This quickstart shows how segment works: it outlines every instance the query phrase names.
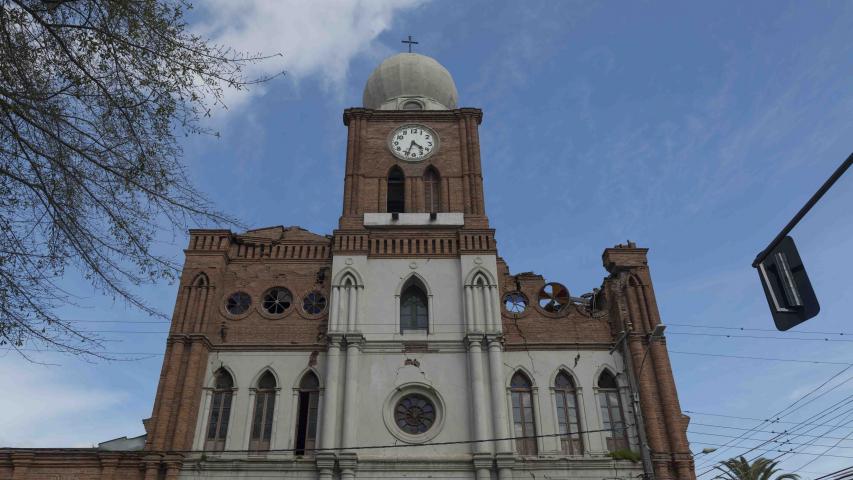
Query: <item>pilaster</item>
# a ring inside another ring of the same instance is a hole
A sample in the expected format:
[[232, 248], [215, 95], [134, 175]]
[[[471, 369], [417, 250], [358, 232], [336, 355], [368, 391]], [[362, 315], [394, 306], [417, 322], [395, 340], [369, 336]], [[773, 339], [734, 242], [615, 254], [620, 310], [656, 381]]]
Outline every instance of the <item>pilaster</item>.
[[[502, 338], [499, 336], [487, 336], [489, 363], [492, 407], [493, 429], [494, 436], [498, 438], [505, 438], [509, 437], [508, 426], [508, 421], [504, 380], [503, 369], [503, 353]], [[499, 453], [512, 453], [512, 442], [508, 440], [495, 441], [495, 450]]]
[[[482, 350], [483, 336], [470, 334], [465, 337], [469, 369], [469, 381], [472, 387], [472, 395], [470, 409], [475, 440], [486, 440], [488, 435], [487, 422], [489, 411], [485, 393], [485, 381], [483, 371], [483, 359]], [[484, 453], [491, 449], [490, 445], [485, 442], [479, 442], [474, 444], [473, 450], [478, 454]]]
[[362, 346], [364, 342], [364, 337], [359, 334], [349, 334], [345, 335], [346, 345], [345, 387], [344, 394], [343, 423], [341, 448], [347, 448], [356, 446], [356, 440], [357, 422], [359, 418], [357, 402], [358, 396], [359, 360]]

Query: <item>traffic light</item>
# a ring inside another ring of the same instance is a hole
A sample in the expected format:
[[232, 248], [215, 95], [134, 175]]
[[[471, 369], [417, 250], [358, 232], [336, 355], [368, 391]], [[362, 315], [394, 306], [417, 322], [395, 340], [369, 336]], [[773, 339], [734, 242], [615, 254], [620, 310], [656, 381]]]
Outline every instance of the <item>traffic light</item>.
[[787, 330], [817, 315], [820, 309], [818, 301], [794, 242], [790, 236], [785, 236], [765, 257], [757, 266], [761, 282], [777, 329], [781, 331]]

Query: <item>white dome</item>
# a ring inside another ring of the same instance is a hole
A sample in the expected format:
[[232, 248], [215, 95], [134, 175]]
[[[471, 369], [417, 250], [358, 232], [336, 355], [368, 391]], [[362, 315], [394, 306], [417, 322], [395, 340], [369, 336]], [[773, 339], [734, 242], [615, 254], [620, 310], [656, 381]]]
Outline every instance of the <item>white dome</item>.
[[364, 108], [387, 110], [412, 109], [447, 110], [456, 108], [458, 95], [454, 81], [448, 70], [431, 57], [413, 53], [401, 53], [385, 59], [373, 72], [367, 82], [363, 96], [363, 104]]

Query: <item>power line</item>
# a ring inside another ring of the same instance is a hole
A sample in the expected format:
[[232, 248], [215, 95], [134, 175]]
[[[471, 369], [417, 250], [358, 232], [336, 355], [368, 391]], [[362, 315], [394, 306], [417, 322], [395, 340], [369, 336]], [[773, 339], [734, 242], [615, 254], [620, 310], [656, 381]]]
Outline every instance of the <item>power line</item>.
[[[746, 331], [753, 331], [779, 333], [777, 329], [750, 328], [744, 327], [714, 326], [710, 325], [690, 324], [677, 323], [667, 322], [667, 325], [694, 328], [716, 329]], [[797, 330], [792, 333], [803, 334], [811, 334], [849, 336], [853, 336], [853, 332], [829, 332], [819, 331]]]
[[825, 338], [795, 337], [781, 337], [777, 336], [755, 335], [722, 334], [694, 332], [667, 332], [667, 335], [679, 335], [698, 336], [724, 338], [764, 339], [769, 340], [803, 341], [839, 342], [853, 342], [853, 339], [837, 339]]
[[733, 435], [729, 435], [706, 432], [702, 432], [693, 430], [688, 430], [688, 432], [697, 435], [704, 435], [728, 438], [741, 438], [744, 440], [767, 441], [774, 443], [783, 443], [788, 445], [805, 446], [824, 447], [848, 449], [853, 449], [853, 446], [838, 446], [838, 444], [849, 438], [843, 437], [827, 437], [816, 435], [806, 435], [809, 437], [816, 437], [808, 442], [812, 442], [822, 438], [829, 439], [835, 438], [840, 440], [834, 445], [830, 445], [806, 443], [791, 443], [787, 441], [783, 441], [770, 439], [751, 437], [737, 437]]
[[[690, 421], [690, 426], [700, 426], [716, 428], [740, 430], [750, 430], [756, 432], [764, 433], [781, 434], [788, 433], [787, 431], [765, 430], [759, 430], [740, 427], [703, 423]], [[819, 435], [803, 435], [801, 436], [817, 437], [831, 439], [838, 439], [842, 437], [834, 437]], [[830, 424], [805, 424], [808, 425], [826, 426]], [[797, 424], [798, 422], [780, 422], [779, 423]], [[760, 420], [762, 419], [757, 419], [749, 418], [752, 420]]]
[[[729, 438], [742, 438], [745, 440], [751, 440], [766, 441], [766, 438], [746, 437], [737, 437], [732, 435], [728, 435], [715, 433], [692, 430], [688, 430], [688, 433], [703, 435], [717, 436]], [[850, 439], [849, 436], [845, 437], [835, 437], [820, 435], [813, 435], [801, 434], [801, 436], [817, 439], [839, 440], [844, 441]], [[760, 430], [754, 432], [763, 433], [786, 434], [786, 432], [771, 432]], [[838, 448], [848, 448], [853, 449], [853, 445], [849, 447], [845, 446], [844, 446]], [[813, 446], [820, 446], [825, 447], [829, 445], [816, 445]]]
[[[848, 473], [845, 471], [852, 470], [853, 470], [853, 466], [849, 466], [851, 467], [846, 467], [836, 471], [832, 472], [829, 473], [815, 479], [813, 480], [823, 480], [841, 473]], [[853, 474], [853, 471], [849, 472], [849, 473]], [[843, 478], [841, 477], [836, 477], [840, 479]], [[842, 477], [844, 478], [848, 478], [850, 477]]]
[[[800, 408], [806, 404], [803, 404], [795, 409], [791, 409], [800, 402], [811, 395], [836, 378], [848, 371], [853, 365], [847, 365], [846, 367], [833, 375], [821, 384], [808, 392], [786, 407], [771, 416], [771, 418], [777, 417], [781, 418], [790, 414], [795, 410]], [[732, 447], [732, 444], [738, 440], [733, 440], [725, 443], [727, 444], [713, 455], [718, 457], [724, 451]], [[752, 429], [759, 429], [762, 425], [768, 421], [766, 420], [755, 426]], [[759, 447], [755, 447], [741, 454], [744, 455], [754, 450]], [[713, 470], [709, 469], [696, 477], [701, 476]], [[747, 435], [750, 431], [746, 431], [743, 436]], [[833, 389], [838, 387], [837, 384]]]
[[756, 360], [775, 361], [799, 363], [818, 364], [848, 366], [853, 365], [853, 363], [845, 362], [837, 362], [814, 360], [793, 359], [781, 358], [750, 356], [727, 354], [721, 354], [702, 352], [693, 352], [679, 351], [668, 349], [668, 353], [702, 356], [742, 359], [749, 360]]

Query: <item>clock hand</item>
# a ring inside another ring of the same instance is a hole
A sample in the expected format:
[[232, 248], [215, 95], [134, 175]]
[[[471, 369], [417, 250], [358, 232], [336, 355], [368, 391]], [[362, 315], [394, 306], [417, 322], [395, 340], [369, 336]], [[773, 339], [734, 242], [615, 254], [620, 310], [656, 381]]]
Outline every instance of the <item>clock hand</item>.
[[410, 146], [406, 151], [406, 155], [409, 155], [412, 148], [415, 143], [414, 141], [411, 141]]

